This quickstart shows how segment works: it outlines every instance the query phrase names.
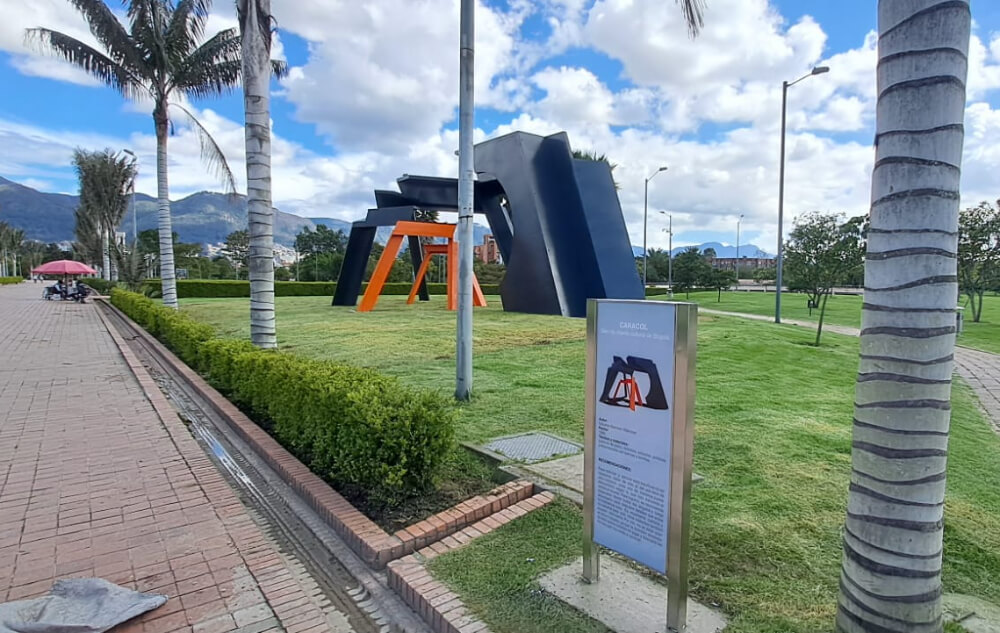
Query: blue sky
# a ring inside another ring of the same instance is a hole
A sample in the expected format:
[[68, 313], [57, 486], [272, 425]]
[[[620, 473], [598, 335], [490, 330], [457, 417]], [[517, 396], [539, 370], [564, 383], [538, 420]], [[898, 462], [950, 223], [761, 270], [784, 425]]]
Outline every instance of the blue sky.
[[[622, 206], [634, 244], [642, 244], [643, 178], [664, 163], [672, 168], [650, 184], [649, 244], [664, 247], [667, 213], [674, 217], [675, 245], [707, 241], [734, 242], [736, 218], [743, 213], [743, 240], [771, 250], [776, 237], [777, 167], [781, 80], [796, 78], [817, 64], [831, 65], [831, 72], [796, 85], [789, 94], [788, 212], [791, 216], [810, 210], [865, 213], [868, 195], [874, 106], [875, 0], [709, 0], [702, 36], [688, 39], [674, 3], [657, 0], [490, 0], [477, 9], [477, 136], [484, 138], [518, 129], [539, 133], [567, 130], [575, 147], [606, 153], [616, 163]], [[355, 219], [372, 203], [371, 189], [389, 187], [401, 173], [455, 174], [457, 82], [457, 0], [383, 0], [374, 4], [306, 0], [273, 4], [280, 29], [280, 53], [293, 69], [289, 78], [273, 86], [275, 205], [304, 216]], [[67, 0], [35, 0], [14, 6], [0, 33], [0, 108], [0, 175], [44, 190], [72, 192], [76, 187], [69, 161], [73, 147], [132, 147], [140, 156], [140, 190], [153, 192], [154, 147], [149, 104], [131, 104], [78, 72], [23, 47], [23, 28], [44, 24], [86, 39], [89, 34]], [[963, 188], [966, 204], [1000, 197], [993, 184], [1000, 158], [992, 143], [1000, 126], [1000, 2], [973, 2], [975, 27], [970, 66], [967, 147]], [[237, 95], [191, 103], [235, 166], [242, 160], [242, 98]], [[200, 163], [194, 135], [180, 125], [171, 142], [171, 197], [218, 187]], [[209, 30], [236, 24], [228, 3], [220, 3]]]

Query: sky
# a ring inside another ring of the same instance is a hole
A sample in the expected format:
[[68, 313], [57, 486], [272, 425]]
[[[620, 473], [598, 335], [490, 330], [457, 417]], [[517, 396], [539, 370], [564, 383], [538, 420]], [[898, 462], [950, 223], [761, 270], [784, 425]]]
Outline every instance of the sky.
[[[677, 5], [669, 0], [479, 0], [476, 9], [476, 141], [519, 130], [545, 135], [566, 130], [574, 148], [606, 154], [614, 164], [622, 207], [633, 245], [643, 244], [644, 180], [662, 166], [669, 167], [648, 183], [648, 244], [666, 248], [671, 217], [675, 246], [713, 241], [734, 244], [739, 221], [742, 241], [774, 252], [776, 241], [782, 81], [798, 79], [820, 64], [831, 70], [789, 88], [785, 206], [787, 232], [795, 217], [810, 210], [855, 215], [867, 213], [873, 156], [876, 44], [876, 0], [706, 0], [705, 26], [698, 38], [689, 37]], [[459, 0], [276, 0], [271, 4], [279, 30], [273, 54], [289, 63], [289, 77], [272, 83], [274, 206], [304, 216], [357, 220], [374, 204], [373, 189], [391, 188], [403, 173], [456, 177]], [[150, 102], [129, 102], [76, 68], [26, 47], [23, 29], [42, 25], [93, 42], [85, 23], [68, 0], [8, 1], [0, 31], [0, 175], [43, 191], [75, 193], [77, 186], [70, 162], [73, 149], [129, 148], [139, 156], [138, 191], [155, 193], [155, 145]], [[973, 7], [962, 197], [964, 207], [999, 198], [1000, 142], [1000, 2], [977, 0]], [[245, 187], [242, 94], [238, 91], [223, 98], [185, 101], [223, 148], [243, 191]], [[200, 160], [197, 136], [179, 120], [169, 143], [170, 198], [222, 187]], [[207, 33], [237, 25], [232, 2], [216, 2]]]

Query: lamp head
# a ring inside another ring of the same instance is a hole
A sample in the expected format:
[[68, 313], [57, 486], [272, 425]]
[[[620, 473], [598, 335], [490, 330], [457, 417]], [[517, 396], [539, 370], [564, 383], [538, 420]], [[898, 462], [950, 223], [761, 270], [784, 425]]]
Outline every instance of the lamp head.
[[829, 67], [825, 66], [817, 66], [812, 69], [811, 74], [813, 75], [817, 75], [829, 72]]
[[662, 166], [656, 171], [660, 172], [668, 170], [668, 167], [666, 166]]

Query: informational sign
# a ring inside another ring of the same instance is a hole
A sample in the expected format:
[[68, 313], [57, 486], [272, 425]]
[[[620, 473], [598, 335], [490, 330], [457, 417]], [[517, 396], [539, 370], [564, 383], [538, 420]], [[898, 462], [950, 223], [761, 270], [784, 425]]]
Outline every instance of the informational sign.
[[695, 333], [697, 309], [694, 304], [657, 301], [592, 300], [588, 306], [587, 391], [587, 425], [585, 435], [585, 538], [584, 579], [596, 583], [598, 576], [598, 545], [611, 549], [669, 577], [668, 626], [682, 626], [687, 592], [687, 535], [693, 431]]

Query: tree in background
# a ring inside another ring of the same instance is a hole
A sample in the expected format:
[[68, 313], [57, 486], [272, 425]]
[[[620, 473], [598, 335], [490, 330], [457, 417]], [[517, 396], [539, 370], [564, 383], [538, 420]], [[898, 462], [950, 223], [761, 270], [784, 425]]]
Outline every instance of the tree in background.
[[295, 244], [295, 249], [302, 257], [297, 265], [296, 279], [300, 281], [332, 281], [337, 279], [346, 251], [347, 237], [342, 230], [335, 231], [322, 224], [317, 224], [315, 231], [306, 226], [296, 235]]
[[78, 208], [75, 213], [76, 226], [75, 231], [81, 254], [92, 263], [100, 262], [104, 280], [114, 280], [115, 257], [114, 252], [117, 248], [115, 235], [128, 207], [128, 194], [135, 170], [134, 163], [108, 149], [92, 152], [77, 148], [73, 156], [74, 167], [78, 177], [80, 190]]
[[[212, 278], [209, 264], [210, 260], [203, 256], [203, 248], [201, 244], [179, 242], [179, 237], [176, 232], [172, 232], [172, 245], [177, 268], [187, 268], [190, 277], [193, 272], [200, 278]], [[158, 276], [157, 266], [159, 251], [159, 238], [157, 229], [149, 229], [139, 232], [137, 240], [138, 250], [146, 262], [146, 273]]]
[[[203, 158], [217, 173], [230, 191], [235, 191], [235, 180], [217, 143], [189, 111], [171, 100], [225, 94], [235, 87], [241, 76], [240, 48], [241, 42], [237, 28], [225, 29], [204, 41], [204, 31], [212, 0], [126, 0], [127, 30], [104, 0], [69, 0], [87, 22], [91, 32], [103, 50], [99, 50], [68, 35], [45, 28], [28, 29], [27, 38], [42, 48], [81, 68], [130, 100], [151, 99], [157, 144], [157, 193], [159, 237], [159, 254], [164, 304], [176, 309], [177, 303], [167, 167], [167, 142], [171, 121], [168, 109], [171, 105], [188, 121], [199, 136]], [[285, 73], [284, 63], [272, 62], [276, 75]]]
[[849, 274], [863, 264], [864, 240], [861, 221], [857, 218], [845, 222], [842, 215], [813, 212], [797, 218], [793, 229], [785, 246], [784, 269], [789, 288], [806, 292], [811, 306], [820, 309], [815, 345], [819, 346], [828, 298], [835, 286], [842, 284]]
[[24, 266], [23, 257], [19, 260], [19, 255], [22, 251], [25, 240], [23, 230], [16, 229], [4, 222], [0, 222], [0, 277], [24, 275]]
[[[666, 282], [669, 278], [670, 256], [666, 249], [662, 249], [650, 248], [647, 259], [647, 280], [650, 282], [659, 283]], [[637, 258], [637, 267], [641, 274], [642, 257]]]
[[978, 206], [961, 211], [959, 216], [958, 268], [960, 290], [967, 296], [974, 322], [979, 322], [982, 315], [983, 297], [986, 290], [995, 288], [1000, 278], [1000, 212], [988, 202], [982, 202]]
[[957, 295], [957, 240], [971, 15], [968, 1], [879, 0], [875, 153], [866, 261], [859, 364], [854, 402], [851, 464], [836, 628], [845, 633], [889, 631], [936, 633], [942, 632], [942, 572], [945, 498], [955, 334], [954, 308]]
[[287, 267], [281, 266], [275, 269], [274, 273], [274, 277], [275, 281], [291, 281], [291, 271]]
[[724, 290], [729, 290], [733, 285], [737, 284], [737, 277], [735, 271], [712, 268], [708, 272], [702, 285], [708, 288], [716, 289], [718, 294], [717, 298], [717, 302], [721, 302], [721, 292]]
[[711, 267], [697, 246], [690, 246], [676, 256], [673, 265], [673, 281], [675, 290], [684, 292], [688, 298], [690, 290], [704, 283], [711, 273]]
[[231, 263], [237, 272], [237, 279], [241, 279], [243, 272], [247, 269], [250, 250], [250, 242], [249, 233], [247, 230], [233, 231], [227, 236], [223, 247], [222, 252]]
[[764, 287], [765, 292], [767, 291], [767, 287], [769, 283], [773, 284], [776, 279], [776, 267], [770, 267], [768, 268], [760, 268], [754, 271], [753, 276], [753, 280]]

